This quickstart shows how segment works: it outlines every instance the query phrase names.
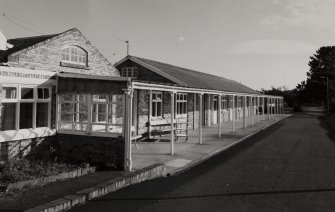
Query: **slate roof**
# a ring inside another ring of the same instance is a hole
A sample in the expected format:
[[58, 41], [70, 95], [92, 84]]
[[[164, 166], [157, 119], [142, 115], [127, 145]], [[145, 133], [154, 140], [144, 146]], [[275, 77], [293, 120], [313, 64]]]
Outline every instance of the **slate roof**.
[[144, 63], [153, 71], [164, 76], [173, 81], [180, 86], [196, 88], [205, 89], [233, 92], [253, 94], [260, 94], [260, 93], [236, 81], [221, 77], [201, 72], [179, 67], [164, 63], [142, 58], [133, 56], [127, 56], [127, 58], [136, 62], [140, 62]]
[[5, 51], [0, 51], [0, 60], [11, 54], [24, 49], [51, 38], [56, 36], [60, 34], [49, 34], [51, 35], [47, 35], [28, 37], [20, 38], [8, 39], [7, 42], [8, 43], [13, 45], [13, 48], [11, 48]]

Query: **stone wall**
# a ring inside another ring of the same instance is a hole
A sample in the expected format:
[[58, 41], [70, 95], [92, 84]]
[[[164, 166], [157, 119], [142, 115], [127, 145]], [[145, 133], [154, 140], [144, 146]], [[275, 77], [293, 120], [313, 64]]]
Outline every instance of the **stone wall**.
[[[27, 48], [8, 56], [8, 63], [13, 67], [19, 67], [31, 69], [35, 69], [48, 71], [59, 72], [66, 72], [86, 74], [100, 75], [113, 76], [119, 76], [119, 73], [107, 59], [84, 37], [80, 31], [76, 29], [72, 29], [64, 33], [31, 47]], [[86, 50], [88, 54], [88, 68], [72, 67], [60, 66], [61, 58], [62, 48], [72, 45], [78, 46]]]

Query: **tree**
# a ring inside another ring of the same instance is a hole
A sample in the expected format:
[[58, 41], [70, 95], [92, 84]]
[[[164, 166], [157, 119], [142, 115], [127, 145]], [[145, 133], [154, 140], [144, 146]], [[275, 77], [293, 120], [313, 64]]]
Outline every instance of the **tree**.
[[329, 97], [330, 104], [333, 97], [334, 91], [334, 87], [332, 84], [335, 74], [335, 46], [326, 46], [318, 49], [314, 55], [310, 57], [310, 60], [308, 64], [310, 68], [307, 74], [307, 79], [299, 84], [297, 86], [295, 90], [298, 96], [298, 100], [300, 104], [322, 104], [326, 105], [327, 101], [327, 92], [326, 77], [329, 81]]
[[284, 100], [284, 102], [286, 102], [289, 107], [293, 107], [293, 106], [297, 105], [296, 97], [296, 93], [295, 90], [290, 90], [285, 86], [283, 86], [276, 88], [273, 86], [272, 85], [270, 90], [266, 90], [262, 88], [260, 92], [267, 95], [282, 96], [283, 96]]

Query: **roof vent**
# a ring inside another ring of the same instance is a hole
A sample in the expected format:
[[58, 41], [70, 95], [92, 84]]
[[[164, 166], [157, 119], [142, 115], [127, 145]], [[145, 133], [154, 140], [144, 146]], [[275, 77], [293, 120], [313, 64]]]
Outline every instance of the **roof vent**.
[[13, 45], [12, 45], [8, 43], [7, 44], [7, 39], [1, 31], [0, 32], [0, 50], [3, 50], [4, 51], [8, 49], [13, 47]]

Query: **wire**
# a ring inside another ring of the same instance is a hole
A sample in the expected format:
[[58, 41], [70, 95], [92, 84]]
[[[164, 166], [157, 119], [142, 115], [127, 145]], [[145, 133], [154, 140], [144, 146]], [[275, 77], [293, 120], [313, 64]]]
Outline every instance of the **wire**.
[[27, 30], [28, 31], [38, 34], [41, 34], [39, 35], [43, 34], [43, 33], [36, 31], [24, 26], [24, 25], [21, 24], [9, 17], [5, 14], [1, 15], [6, 18], [13, 23]]
[[52, 30], [49, 29], [41, 26], [37, 24], [21, 19], [14, 16], [10, 14], [6, 13], [4, 13], [4, 15], [13, 19], [15, 19], [20, 22], [24, 22], [33, 26], [38, 27], [38, 28], [43, 30], [44, 31], [48, 33], [50, 33]]

